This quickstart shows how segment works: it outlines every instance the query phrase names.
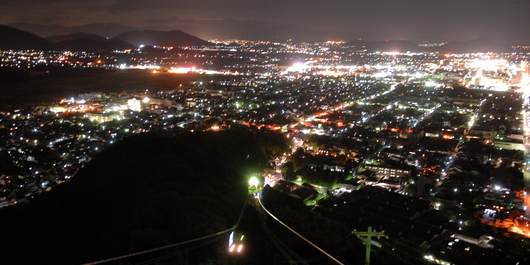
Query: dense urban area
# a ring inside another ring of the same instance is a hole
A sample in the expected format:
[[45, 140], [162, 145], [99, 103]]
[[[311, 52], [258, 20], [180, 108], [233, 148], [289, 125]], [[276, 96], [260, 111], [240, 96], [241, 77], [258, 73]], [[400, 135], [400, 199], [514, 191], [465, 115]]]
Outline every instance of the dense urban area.
[[[291, 152], [270, 161], [270, 167], [264, 172], [255, 172], [267, 185], [302, 201], [315, 212], [360, 231], [369, 228], [386, 234], [377, 241], [383, 242], [403, 238], [424, 252], [423, 260], [410, 263], [463, 264], [477, 256], [493, 252], [503, 255], [526, 247], [530, 236], [530, 213], [526, 187], [530, 185], [529, 126], [528, 107], [530, 92], [529, 54], [525, 50], [499, 54], [493, 53], [443, 54], [435, 52], [414, 52], [370, 51], [341, 42], [309, 43], [296, 44], [259, 41], [231, 40], [206, 47], [167, 47], [149, 46], [103, 53], [63, 51], [0, 51], [0, 69], [23, 69], [28, 79], [45, 80], [61, 69], [105, 74], [121, 72], [135, 76], [149, 75], [161, 80], [177, 75], [184, 76], [187, 82], [171, 84], [169, 89], [152, 89], [101, 91], [95, 86], [91, 92], [73, 94], [69, 91], [60, 98], [49, 98], [27, 106], [4, 106], [0, 113], [0, 208], [25, 203], [67, 181], [98, 154], [116, 142], [135, 134], [145, 133], [218, 131], [243, 127], [281, 132], [291, 143]], [[513, 254], [506, 254], [505, 265], [528, 262]]]

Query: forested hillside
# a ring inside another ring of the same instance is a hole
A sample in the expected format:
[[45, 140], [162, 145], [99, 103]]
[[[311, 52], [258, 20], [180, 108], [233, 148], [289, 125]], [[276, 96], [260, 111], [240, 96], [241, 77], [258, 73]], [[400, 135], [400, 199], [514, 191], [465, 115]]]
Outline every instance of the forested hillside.
[[[170, 137], [153, 134], [135, 135], [116, 143], [96, 157], [72, 179], [26, 204], [0, 210], [0, 232], [2, 243], [0, 254], [5, 264], [77, 264], [99, 260], [197, 238], [230, 228], [235, 225], [246, 198], [249, 174], [260, 170], [266, 164], [267, 156], [287, 151], [285, 139], [279, 134], [263, 131], [254, 132], [240, 131], [186, 133]], [[188, 257], [192, 265], [211, 259], [219, 260], [223, 255], [219, 246], [212, 245], [208, 248], [201, 248]]]

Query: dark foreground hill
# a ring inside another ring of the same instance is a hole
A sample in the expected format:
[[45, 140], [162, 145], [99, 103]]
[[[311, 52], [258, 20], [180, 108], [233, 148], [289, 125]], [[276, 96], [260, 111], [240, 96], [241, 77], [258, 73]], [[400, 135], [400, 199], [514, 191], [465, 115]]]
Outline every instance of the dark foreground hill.
[[[170, 137], [148, 134], [135, 135], [116, 143], [96, 157], [72, 179], [26, 204], [5, 208], [0, 211], [0, 233], [2, 240], [0, 255], [3, 264], [82, 264], [184, 241], [212, 234], [230, 228], [236, 224], [247, 194], [248, 176], [251, 168], [259, 168], [266, 163], [266, 153], [284, 152], [286, 147], [283, 137], [267, 132], [223, 131], [215, 133], [188, 133]], [[176, 264], [184, 259], [192, 264], [201, 264], [209, 260], [223, 260], [224, 255], [219, 242], [196, 249], [188, 255], [181, 255], [165, 261]], [[177, 252], [183, 248], [172, 248], [172, 253]]]

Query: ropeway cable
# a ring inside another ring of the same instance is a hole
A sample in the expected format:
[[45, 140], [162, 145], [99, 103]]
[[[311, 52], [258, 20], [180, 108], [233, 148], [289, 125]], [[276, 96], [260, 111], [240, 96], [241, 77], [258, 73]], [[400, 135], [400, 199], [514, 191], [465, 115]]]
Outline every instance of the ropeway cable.
[[198, 241], [227, 233], [235, 229], [235, 225], [234, 227], [209, 235], [194, 239], [177, 243], [161, 247], [151, 249], [134, 253], [129, 254], [116, 257], [98, 261], [89, 263], [81, 264], [84, 265], [92, 265], [104, 263], [129, 257], [135, 256], [160, 250], [178, 246]]
[[327, 256], [338, 264], [345, 265], [342, 263], [332, 256], [307, 239], [291, 228], [284, 223], [275, 216], [265, 208], [261, 201], [260, 196], [258, 196], [258, 199], [259, 203], [264, 211], [270, 216], [289, 230], [302, 239], [315, 248], [322, 253]]
[[[174, 247], [202, 240], [207, 239], [211, 237], [218, 236], [227, 233], [236, 229], [240, 222], [243, 216], [247, 200], [245, 199], [243, 207], [239, 216], [239, 218], [235, 226], [225, 230], [209, 235], [194, 239], [173, 244], [161, 247], [151, 249], [133, 253], [120, 256], [103, 260], [82, 264], [83, 265], [93, 265], [100, 264], [112, 261], [144, 254], [160, 250]], [[248, 194], [247, 197], [248, 199]]]

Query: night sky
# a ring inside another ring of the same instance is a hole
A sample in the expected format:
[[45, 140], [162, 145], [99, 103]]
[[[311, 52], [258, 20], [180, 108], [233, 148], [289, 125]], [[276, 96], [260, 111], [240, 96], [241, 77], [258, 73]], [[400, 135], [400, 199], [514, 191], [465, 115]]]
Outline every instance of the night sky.
[[334, 32], [336, 36], [345, 33], [354, 33], [360, 36], [366, 35], [389, 39], [416, 39], [426, 37], [437, 37], [447, 40], [465, 41], [481, 37], [486, 37], [495, 40], [505, 39], [511, 42], [518, 41], [525, 42], [530, 40], [530, 0], [327, 0], [208, 0], [193, 1], [187, 0], [6, 0], [1, 0], [0, 5], [0, 24], [8, 25], [13, 23], [54, 24], [68, 26], [83, 25], [93, 23], [117, 23], [135, 27], [167, 30], [180, 29], [205, 39], [225, 37], [229, 38], [234, 36], [222, 36], [222, 32], [207, 30], [213, 25], [223, 24], [244, 30], [244, 26], [264, 26], [282, 28], [308, 28], [317, 32]]

